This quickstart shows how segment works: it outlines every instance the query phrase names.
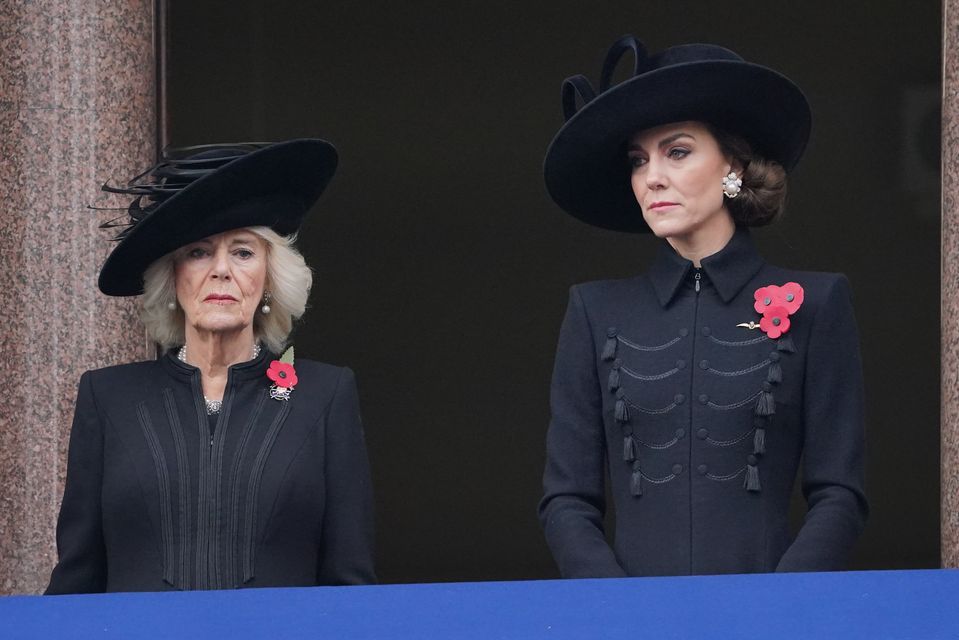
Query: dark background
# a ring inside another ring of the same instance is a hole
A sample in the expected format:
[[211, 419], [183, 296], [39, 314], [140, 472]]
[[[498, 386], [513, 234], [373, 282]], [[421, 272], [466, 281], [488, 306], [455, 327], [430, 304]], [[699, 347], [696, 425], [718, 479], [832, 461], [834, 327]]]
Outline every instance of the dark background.
[[546, 146], [561, 123], [559, 84], [568, 74], [585, 73], [595, 84], [607, 46], [623, 33], [636, 33], [652, 51], [683, 42], [713, 41], [785, 73], [805, 89], [814, 111], [812, 144], [791, 179], [787, 216], [780, 224], [755, 233], [766, 259], [790, 267], [845, 272], [852, 281], [862, 339], [868, 400], [868, 489], [873, 514], [853, 558], [853, 568], [931, 568], [939, 565], [939, 195], [938, 172], [941, 11], [939, 2], [693, 2], [688, 0], [612, 2], [411, 2], [407, 3], [169, 0], [167, 40], [168, 139], [173, 145], [315, 136], [331, 140], [341, 152], [338, 174], [300, 234], [300, 246], [316, 274], [310, 309], [295, 335], [298, 355], [351, 366], [357, 373], [376, 489], [378, 574], [383, 582], [543, 578], [557, 575], [535, 517], [543, 464], [553, 350], [571, 283], [632, 275], [645, 268], [657, 241], [593, 229], [563, 214], [546, 196], [540, 167]]

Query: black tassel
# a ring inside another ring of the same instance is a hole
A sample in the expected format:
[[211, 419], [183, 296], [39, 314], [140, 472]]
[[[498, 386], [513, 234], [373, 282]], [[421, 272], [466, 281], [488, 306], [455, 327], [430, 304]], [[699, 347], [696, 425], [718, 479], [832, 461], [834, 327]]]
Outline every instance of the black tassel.
[[767, 416], [775, 414], [775, 402], [773, 394], [768, 391], [761, 391], [755, 410], [755, 414], [759, 416]]
[[754, 449], [753, 453], [756, 455], [762, 455], [766, 453], [765, 440], [765, 428], [761, 427], [756, 427], [754, 435]]
[[782, 335], [777, 341], [777, 350], [781, 352], [793, 353], [797, 352], [795, 346], [790, 336]]
[[617, 335], [615, 329], [610, 329], [607, 333], [607, 338], [600, 358], [605, 361], [609, 361], [615, 358], [617, 347]]
[[758, 473], [758, 467], [754, 465], [746, 465], [746, 473], [744, 481], [744, 487], [747, 491], [754, 492], [761, 492], [761, 486]]
[[624, 461], [628, 462], [632, 462], [636, 459], [635, 456], [635, 447], [633, 438], [630, 436], [625, 436], [624, 439], [623, 453], [623, 457]]
[[768, 370], [768, 374], [767, 379], [768, 382], [777, 384], [782, 382], [782, 369], [780, 364], [777, 360], [777, 362], [772, 362]]
[[614, 417], [616, 421], [624, 423], [629, 421], [629, 413], [625, 398], [621, 397], [616, 400], [614, 412]]
[[614, 392], [620, 387], [620, 362], [617, 360], [613, 365], [608, 378], [608, 389], [610, 392]]
[[631, 478], [630, 487], [630, 491], [632, 495], [638, 497], [643, 495], [642, 480], [642, 476], [641, 471], [637, 469], [633, 471]]

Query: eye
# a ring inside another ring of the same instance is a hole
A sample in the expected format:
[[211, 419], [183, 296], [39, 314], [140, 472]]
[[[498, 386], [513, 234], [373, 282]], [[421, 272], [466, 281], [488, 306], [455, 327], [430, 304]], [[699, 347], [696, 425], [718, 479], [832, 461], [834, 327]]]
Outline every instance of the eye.
[[680, 160], [684, 158], [690, 154], [690, 150], [682, 147], [673, 147], [667, 152], [667, 156], [671, 159], [676, 160]]
[[644, 156], [638, 155], [629, 155], [628, 160], [629, 166], [634, 170], [638, 169], [648, 163], [648, 159]]
[[234, 255], [243, 260], [247, 260], [251, 258], [255, 255], [254, 252], [246, 248], [240, 248], [234, 251]]
[[207, 256], [208, 254], [207, 250], [201, 247], [194, 247], [187, 250], [186, 255], [189, 258], [194, 259], [198, 259]]

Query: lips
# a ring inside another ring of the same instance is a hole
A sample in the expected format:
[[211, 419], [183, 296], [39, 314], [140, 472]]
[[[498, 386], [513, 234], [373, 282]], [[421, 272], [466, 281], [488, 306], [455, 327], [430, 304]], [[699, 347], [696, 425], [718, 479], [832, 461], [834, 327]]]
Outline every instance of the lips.
[[661, 209], [676, 206], [678, 203], [667, 201], [658, 201], [652, 203], [649, 207], [650, 210]]
[[204, 298], [204, 302], [236, 302], [236, 298], [227, 294], [210, 294]]

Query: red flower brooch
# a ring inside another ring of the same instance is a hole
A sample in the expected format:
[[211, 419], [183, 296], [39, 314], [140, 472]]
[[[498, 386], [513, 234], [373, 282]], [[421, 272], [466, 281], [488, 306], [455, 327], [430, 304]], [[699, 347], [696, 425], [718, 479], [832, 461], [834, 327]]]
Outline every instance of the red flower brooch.
[[770, 339], [775, 339], [788, 332], [791, 323], [789, 317], [798, 311], [804, 300], [804, 291], [801, 285], [793, 281], [780, 286], [770, 285], [757, 289], [754, 293], [754, 309], [763, 316], [757, 326], [755, 322], [747, 323], [740, 325], [749, 328], [760, 328]]
[[294, 351], [292, 346], [282, 354], [279, 360], [272, 361], [266, 373], [267, 377], [274, 383], [270, 388], [270, 395], [272, 399], [288, 401], [291, 394], [298, 380], [294, 366]]

